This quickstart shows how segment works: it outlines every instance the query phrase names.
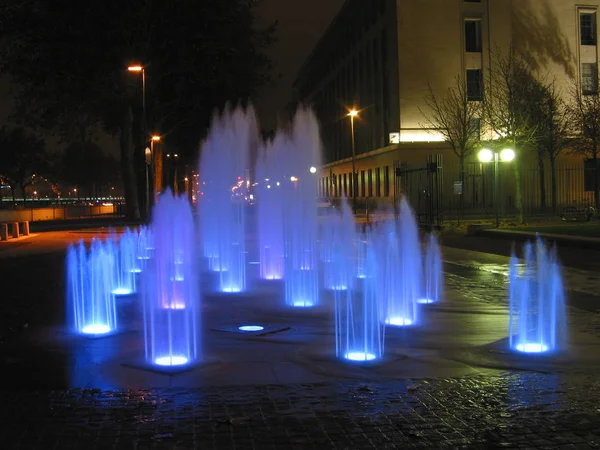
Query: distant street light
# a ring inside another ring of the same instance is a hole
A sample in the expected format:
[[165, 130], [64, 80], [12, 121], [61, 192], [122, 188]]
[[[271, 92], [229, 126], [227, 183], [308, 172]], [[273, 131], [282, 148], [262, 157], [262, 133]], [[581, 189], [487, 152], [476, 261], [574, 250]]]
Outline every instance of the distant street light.
[[317, 167], [311, 166], [309, 170], [312, 174], [316, 173], [317, 169], [315, 168]]
[[352, 205], [353, 213], [356, 214], [357, 183], [358, 179], [356, 171], [355, 162], [356, 157], [355, 146], [355, 141], [354, 120], [357, 115], [358, 117], [358, 110], [352, 109], [348, 112], [347, 116], [350, 117], [351, 123], [351, 136], [352, 158]]
[[498, 166], [499, 162], [509, 162], [513, 161], [515, 157], [514, 149], [506, 148], [499, 152], [485, 148], [479, 151], [478, 156], [479, 161], [483, 163], [490, 163], [493, 159], [494, 165], [494, 177], [493, 182], [494, 186], [493, 191], [493, 196], [495, 208], [496, 222], [496, 228], [499, 228], [499, 216], [498, 193]]

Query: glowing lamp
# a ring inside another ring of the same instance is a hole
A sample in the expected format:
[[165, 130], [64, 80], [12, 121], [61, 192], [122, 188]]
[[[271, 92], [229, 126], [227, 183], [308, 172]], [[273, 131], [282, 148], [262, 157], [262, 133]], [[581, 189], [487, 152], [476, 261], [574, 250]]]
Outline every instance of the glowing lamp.
[[143, 67], [139, 65], [128, 66], [127, 70], [133, 72], [139, 72], [143, 70]]
[[492, 161], [494, 155], [491, 149], [482, 149], [478, 154], [478, 158], [480, 162], [485, 163]]
[[500, 153], [500, 160], [504, 162], [508, 162], [512, 161], [515, 157], [515, 151], [509, 148], [505, 148], [507, 149], [503, 149]]
[[309, 170], [312, 174], [316, 173], [317, 169], [315, 168], [317, 167], [311, 166]]

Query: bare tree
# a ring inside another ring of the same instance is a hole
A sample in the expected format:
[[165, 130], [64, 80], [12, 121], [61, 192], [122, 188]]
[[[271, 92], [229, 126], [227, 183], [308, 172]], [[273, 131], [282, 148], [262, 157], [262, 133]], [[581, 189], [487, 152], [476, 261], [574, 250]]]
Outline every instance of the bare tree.
[[598, 174], [598, 163], [600, 148], [600, 97], [598, 94], [598, 81], [596, 80], [596, 84], [584, 94], [578, 83], [573, 87], [573, 101], [570, 108], [570, 117], [574, 129], [573, 134], [574, 138], [572, 147], [574, 152], [584, 155], [593, 161], [594, 190], [594, 202], [596, 210], [600, 209], [600, 184]]
[[537, 130], [538, 142], [537, 146], [538, 152], [538, 161], [540, 165], [540, 183], [544, 183], [545, 189], [544, 164], [546, 156], [550, 164], [552, 207], [553, 212], [557, 212], [557, 191], [556, 168], [556, 161], [558, 157], [569, 145], [571, 141], [572, 130], [569, 109], [563, 98], [561, 91], [557, 88], [555, 80], [542, 84], [541, 100], [539, 105], [541, 114]]
[[493, 52], [491, 67], [485, 82], [483, 109], [486, 126], [494, 135], [494, 139], [497, 144], [511, 146], [515, 152], [516, 157], [512, 163], [514, 170], [516, 189], [516, 204], [519, 222], [523, 222], [523, 194], [519, 160], [526, 148], [530, 148], [536, 144], [537, 136], [537, 125], [535, 119], [538, 98], [538, 94], [531, 86], [537, 82], [535, 77], [524, 59], [512, 47], [504, 54], [497, 49]]
[[[470, 101], [465, 78], [457, 76], [452, 84], [443, 95], [437, 95], [429, 84], [429, 91], [424, 100], [429, 111], [421, 110], [426, 122], [427, 128], [432, 128], [438, 130], [459, 160], [460, 182], [464, 189], [465, 159], [473, 153], [478, 146], [480, 140], [481, 102]], [[463, 209], [463, 195], [460, 199], [460, 208]]]

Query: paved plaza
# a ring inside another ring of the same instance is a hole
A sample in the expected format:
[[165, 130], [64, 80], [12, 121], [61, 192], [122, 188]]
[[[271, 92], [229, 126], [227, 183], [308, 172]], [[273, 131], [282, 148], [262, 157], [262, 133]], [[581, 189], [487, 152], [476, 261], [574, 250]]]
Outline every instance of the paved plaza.
[[[409, 330], [389, 330], [386, 337], [386, 359], [369, 367], [340, 363], [333, 357], [332, 312], [328, 304], [314, 311], [291, 311], [281, 305], [281, 285], [256, 282], [252, 296], [205, 295], [202, 317], [205, 364], [180, 374], [154, 372], [140, 365], [140, 325], [131, 313], [126, 332], [104, 339], [73, 338], [64, 332], [63, 258], [68, 241], [94, 236], [92, 231], [44, 233], [0, 248], [3, 297], [0, 319], [0, 367], [5, 378], [0, 394], [2, 421], [1, 449], [156, 448], [245, 449], [486, 448], [600, 448], [600, 305], [600, 277], [592, 270], [567, 265], [564, 271], [568, 294], [569, 351], [552, 358], [519, 358], [507, 351], [506, 255], [461, 249], [456, 243], [443, 248], [446, 290], [443, 303], [425, 306], [422, 326]], [[266, 332], [247, 335], [235, 332], [237, 325], [248, 323], [262, 323]], [[121, 306], [135, 310], [134, 300]]]

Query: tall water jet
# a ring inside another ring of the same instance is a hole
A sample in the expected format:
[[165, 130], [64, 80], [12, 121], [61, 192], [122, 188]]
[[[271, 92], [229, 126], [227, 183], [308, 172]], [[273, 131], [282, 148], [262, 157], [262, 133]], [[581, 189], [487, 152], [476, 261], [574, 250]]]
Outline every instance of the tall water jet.
[[352, 211], [346, 200], [342, 201], [340, 211], [333, 211], [323, 218], [321, 227], [330, 253], [329, 260], [323, 262], [323, 271], [325, 288], [331, 290], [345, 290], [353, 288], [356, 274], [355, 261], [355, 250], [354, 245], [356, 238], [355, 225]]
[[265, 147], [256, 164], [256, 177], [258, 185], [257, 193], [258, 223], [258, 233], [260, 260], [260, 278], [269, 280], [282, 279], [284, 274], [284, 247], [283, 222], [284, 218], [283, 205], [286, 200], [284, 184], [290, 181], [283, 176], [285, 168], [285, 136], [280, 132], [276, 136], [273, 142]]
[[555, 249], [548, 249], [539, 237], [535, 244], [529, 242], [524, 245], [524, 264], [520, 264], [515, 255], [511, 256], [509, 275], [509, 344], [511, 349], [521, 352], [530, 353], [552, 352], [564, 347], [566, 336], [566, 325], [565, 300], [561, 269]]
[[425, 245], [424, 267], [423, 278], [423, 295], [419, 298], [418, 303], [425, 304], [435, 303], [440, 301], [442, 296], [443, 276], [441, 250], [438, 239], [434, 233], [431, 232]]
[[67, 279], [67, 299], [69, 306], [70, 321], [76, 332], [87, 335], [100, 335], [117, 331], [117, 318], [115, 298], [112, 293], [113, 283], [113, 259], [111, 255], [106, 249], [105, 243], [97, 239], [92, 239], [89, 253], [81, 240], [78, 245], [70, 245], [67, 251], [66, 263]]
[[384, 351], [384, 326], [381, 320], [382, 313], [378, 285], [378, 273], [380, 267], [376, 253], [373, 249], [369, 248], [367, 258], [368, 271], [361, 293], [354, 290], [334, 291], [335, 307], [335, 334], [336, 356], [341, 359], [353, 361], [372, 361], [383, 357]]
[[105, 244], [107, 250], [113, 258], [113, 294], [118, 295], [127, 295], [136, 292], [136, 273], [140, 271], [139, 262], [137, 255], [137, 235], [127, 228], [120, 237], [116, 236], [112, 239], [107, 240]]
[[379, 250], [383, 260], [383, 269], [379, 274], [379, 286], [381, 297], [385, 303], [384, 320], [386, 324], [393, 326], [408, 326], [418, 324], [418, 301], [421, 290], [422, 276], [422, 258], [417, 221], [413, 212], [405, 198], [403, 196], [400, 206], [400, 214], [397, 220], [389, 223], [381, 228], [382, 233], [379, 237]]
[[203, 194], [199, 196], [200, 226], [204, 255], [208, 260], [209, 268], [219, 274], [219, 290], [223, 292], [241, 292], [246, 290], [246, 249], [245, 242], [246, 198], [250, 181], [247, 177], [249, 165], [249, 152], [251, 147], [257, 143], [257, 129], [254, 111], [251, 107], [246, 110], [237, 107], [233, 112], [226, 110], [222, 116], [215, 118], [208, 136], [202, 146], [199, 171]]
[[285, 269], [285, 300], [287, 305], [297, 307], [315, 307], [319, 302], [318, 248], [317, 244], [318, 232], [317, 209], [317, 182], [315, 172], [320, 163], [321, 147], [318, 124], [314, 115], [310, 110], [299, 109], [296, 113], [289, 145], [286, 145], [286, 167], [285, 174], [287, 178], [284, 184], [286, 199], [284, 207]]
[[151, 228], [147, 226], [141, 226], [138, 235], [137, 246], [137, 250], [138, 268], [140, 272], [145, 266], [147, 261], [152, 257], [154, 249], [153, 236]]
[[180, 366], [193, 363], [201, 359], [199, 326], [200, 314], [200, 295], [198, 287], [197, 268], [195, 252], [194, 224], [190, 204], [184, 197], [174, 197], [168, 190], [160, 198], [153, 212], [152, 227], [154, 231], [154, 255], [143, 274], [143, 282], [141, 287], [144, 325], [145, 354], [146, 364], [165, 367]]

